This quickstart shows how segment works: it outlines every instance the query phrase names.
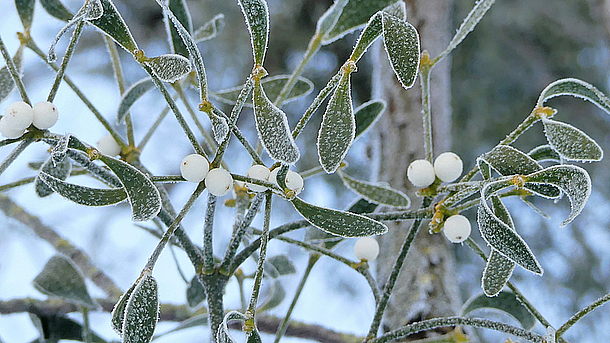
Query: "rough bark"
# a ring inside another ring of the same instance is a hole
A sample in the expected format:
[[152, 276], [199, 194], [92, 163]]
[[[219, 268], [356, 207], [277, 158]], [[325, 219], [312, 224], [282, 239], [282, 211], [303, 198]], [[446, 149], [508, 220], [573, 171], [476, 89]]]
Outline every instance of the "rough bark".
[[[447, 241], [440, 235], [430, 235], [425, 224], [410, 251], [387, 308], [382, 327], [385, 332], [415, 320], [456, 314], [459, 307], [459, 297], [453, 267], [454, 260]], [[381, 47], [375, 53], [379, 60], [374, 63], [373, 90], [375, 98], [381, 97], [389, 104], [377, 127], [378, 136], [379, 180], [388, 182], [394, 187], [405, 191], [415, 200], [413, 206], [420, 206], [406, 177], [407, 166], [414, 160], [424, 158], [421, 106], [421, 91], [418, 83], [408, 91], [402, 89], [395, 76]], [[450, 15], [452, 0], [409, 0], [407, 4], [407, 18], [419, 31], [423, 50], [428, 50], [433, 58], [447, 46], [452, 34]], [[448, 58], [433, 68], [431, 75], [431, 99], [435, 156], [450, 148], [451, 111], [450, 106], [450, 62]], [[379, 238], [382, 252], [376, 264], [380, 284], [386, 280], [392, 269], [395, 259], [407, 233], [410, 222], [391, 224], [389, 233]]]

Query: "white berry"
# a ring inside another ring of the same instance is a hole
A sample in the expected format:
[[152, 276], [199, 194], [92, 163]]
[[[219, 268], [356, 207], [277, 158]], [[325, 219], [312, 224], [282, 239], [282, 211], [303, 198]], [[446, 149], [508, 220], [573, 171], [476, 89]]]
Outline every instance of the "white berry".
[[[290, 170], [288, 170], [285, 180], [286, 187], [294, 192], [296, 196], [298, 194], [303, 190], [304, 182], [300, 174]], [[277, 175], [280, 168], [277, 168], [270, 172], [269, 181], [274, 183], [279, 186], [279, 184], [277, 181]]]
[[216, 196], [223, 196], [227, 194], [231, 189], [233, 184], [233, 179], [231, 175], [227, 170], [220, 168], [216, 168], [211, 170], [210, 170], [205, 179], [205, 183], [206, 187], [210, 193]]
[[209, 163], [207, 159], [203, 156], [198, 154], [190, 154], [183, 159], [181, 163], [180, 168], [181, 174], [184, 179], [190, 182], [198, 183], [204, 180], [209, 170]]
[[97, 148], [99, 152], [105, 155], [112, 156], [116, 156], [120, 154], [121, 150], [121, 148], [114, 138], [109, 134], [109, 135], [104, 136], [99, 140], [97, 144]]
[[354, 253], [357, 259], [360, 260], [372, 261], [376, 259], [379, 253], [379, 245], [375, 238], [371, 237], [365, 237], [358, 239], [354, 246]]
[[6, 125], [10, 127], [15, 131], [20, 130], [24, 130], [29, 127], [32, 123], [33, 119], [33, 111], [30, 105], [24, 102], [20, 101], [11, 104], [6, 108], [4, 117], [6, 121]]
[[444, 223], [443, 232], [447, 239], [454, 243], [460, 243], [466, 240], [469, 236], [471, 232], [471, 225], [469, 220], [465, 216], [457, 214], [449, 217]]
[[[270, 174], [269, 169], [263, 165], [253, 165], [246, 171], [246, 176], [251, 178], [266, 181], [268, 181]], [[251, 190], [255, 192], [259, 192], [263, 191], [267, 189], [267, 187], [254, 184], [250, 183], [246, 183], [246, 187]]]
[[410, 182], [415, 186], [420, 188], [424, 188], [430, 186], [435, 180], [435, 175], [434, 168], [432, 164], [426, 160], [421, 159], [413, 161], [409, 166], [407, 170], [407, 176]]
[[4, 117], [0, 119], [0, 133], [5, 137], [9, 139], [13, 139], [22, 136], [25, 131], [25, 129], [17, 129], [17, 130], [12, 127], [8, 120], [4, 119], [7, 117]]
[[33, 125], [37, 128], [43, 130], [47, 129], [53, 126], [57, 122], [58, 118], [58, 112], [56, 106], [49, 102], [46, 101], [37, 103], [33, 107]]
[[442, 181], [447, 182], [451, 182], [456, 180], [462, 174], [463, 168], [463, 164], [461, 158], [456, 154], [452, 152], [446, 152], [439, 155], [436, 159], [434, 163], [434, 170], [437, 177]]

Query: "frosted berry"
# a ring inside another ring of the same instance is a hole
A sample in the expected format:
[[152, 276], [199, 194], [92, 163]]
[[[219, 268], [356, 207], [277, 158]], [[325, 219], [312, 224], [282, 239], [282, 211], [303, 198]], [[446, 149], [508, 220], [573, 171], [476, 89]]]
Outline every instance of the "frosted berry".
[[[269, 169], [263, 165], [253, 165], [246, 171], [246, 176], [252, 178], [265, 181], [268, 181], [270, 174]], [[263, 186], [247, 183], [246, 187], [252, 191], [256, 192], [260, 192], [265, 190], [268, 188]]]
[[407, 170], [407, 176], [410, 182], [415, 186], [420, 188], [424, 188], [430, 186], [435, 180], [435, 175], [434, 168], [432, 164], [426, 160], [421, 159], [413, 161], [409, 166]]
[[103, 136], [97, 143], [97, 148], [99, 152], [105, 155], [112, 156], [116, 156], [120, 154], [121, 150], [121, 148], [114, 138], [109, 134], [110, 135]]
[[55, 105], [49, 102], [46, 101], [37, 103], [33, 107], [33, 125], [37, 128], [43, 130], [47, 129], [53, 126], [57, 122], [58, 118], [58, 111]]
[[25, 129], [14, 129], [6, 118], [7, 117], [3, 117], [0, 121], [0, 132], [5, 138], [12, 139], [17, 138], [23, 135], [25, 131]]
[[469, 236], [471, 232], [471, 225], [469, 220], [465, 216], [457, 214], [449, 217], [444, 223], [443, 232], [447, 239], [454, 243], [460, 243], [466, 240]]
[[29, 127], [32, 123], [33, 119], [33, 111], [31, 106], [24, 102], [20, 101], [13, 103], [6, 108], [4, 116], [7, 126], [11, 128], [15, 131], [24, 130]]
[[190, 154], [183, 159], [181, 163], [180, 168], [181, 174], [184, 179], [190, 182], [198, 183], [204, 180], [209, 170], [209, 163], [207, 159], [203, 156], [198, 154]]
[[371, 237], [365, 237], [358, 239], [354, 246], [354, 253], [357, 259], [360, 260], [372, 261], [376, 259], [379, 253], [379, 247], [378, 243], [375, 238]]
[[436, 159], [434, 163], [434, 170], [436, 175], [441, 181], [446, 182], [451, 182], [456, 180], [462, 174], [463, 168], [463, 164], [461, 158], [456, 154], [452, 152], [446, 152], [439, 155]]
[[227, 170], [220, 168], [216, 168], [211, 170], [210, 170], [205, 179], [205, 183], [206, 187], [210, 193], [216, 196], [223, 196], [227, 194], [231, 189], [233, 184], [233, 179], [231, 175]]
[[[288, 170], [285, 180], [286, 187], [294, 192], [296, 196], [298, 194], [303, 190], [304, 182], [300, 174], [290, 170]], [[279, 184], [277, 181], [277, 175], [280, 168], [277, 168], [270, 172], [269, 180], [279, 186]]]

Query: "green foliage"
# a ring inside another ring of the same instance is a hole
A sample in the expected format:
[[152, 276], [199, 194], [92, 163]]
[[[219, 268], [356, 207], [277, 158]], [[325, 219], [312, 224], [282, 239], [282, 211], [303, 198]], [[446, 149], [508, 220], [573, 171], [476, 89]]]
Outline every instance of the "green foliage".
[[142, 342], [147, 343], [151, 341], [153, 336], [158, 319], [159, 310], [158, 289], [156, 280], [149, 274], [144, 274], [137, 283], [125, 306], [122, 330], [122, 343], [137, 343]]
[[15, 0], [15, 5], [21, 21], [25, 30], [30, 30], [33, 20], [34, 13], [34, 9], [36, 2], [35, 0]]
[[72, 19], [73, 15], [71, 11], [63, 5], [63, 3], [59, 0], [39, 0], [43, 8], [52, 16], [58, 19], [66, 22]]
[[537, 105], [542, 106], [550, 99], [559, 96], [568, 95], [590, 101], [603, 110], [610, 114], [610, 100], [599, 90], [590, 84], [581, 80], [572, 78], [568, 78], [564, 79], [561, 79], [551, 83], [542, 91], [538, 99]]
[[186, 295], [187, 303], [189, 307], [194, 308], [203, 302], [206, 298], [205, 290], [201, 284], [198, 280], [196, 276], [194, 276], [189, 283], [186, 291]]
[[210, 40], [216, 37], [221, 33], [225, 26], [224, 14], [218, 14], [199, 28], [193, 33], [193, 38], [197, 44], [198, 43]]
[[[41, 167], [41, 172], [56, 178], [63, 181], [67, 178], [71, 171], [71, 164], [68, 159], [64, 159], [57, 163], [55, 161], [51, 156]], [[36, 194], [40, 197], [45, 197], [51, 195], [54, 191], [38, 176], [35, 182], [35, 188]]]
[[235, 311], [230, 311], [225, 315], [220, 327], [219, 328], [217, 336], [218, 343], [236, 343], [236, 341], [231, 337], [229, 333], [228, 324], [230, 321], [234, 321], [238, 320], [240, 321], [244, 321], [248, 319], [245, 315], [239, 312]]
[[361, 196], [369, 202], [401, 208], [408, 208], [410, 205], [410, 199], [403, 193], [393, 189], [386, 185], [377, 185], [367, 182], [355, 179], [343, 172], [338, 172], [345, 186]]
[[544, 126], [546, 136], [551, 146], [564, 160], [571, 161], [578, 161], [585, 162], [600, 161], [603, 157], [603, 152], [601, 148], [596, 142], [583, 132], [569, 124], [556, 121], [549, 119], [544, 119], [542, 122]]
[[[267, 77], [261, 80], [262, 88], [269, 99], [276, 99], [285, 85], [288, 81], [290, 77], [289, 75], [279, 75], [271, 77]], [[299, 99], [308, 95], [313, 91], [313, 83], [309, 80], [303, 77], [299, 77], [292, 89], [283, 102], [284, 104]], [[236, 105], [239, 96], [244, 87], [242, 86], [238, 86], [217, 91], [210, 94], [213, 97], [221, 101], [230, 105]], [[246, 103], [247, 106], [252, 106], [252, 102], [250, 98]]]
[[342, 11], [340, 16], [334, 26], [332, 30], [325, 35], [324, 40], [326, 44], [330, 43], [359, 28], [365, 25], [369, 19], [378, 11], [391, 4], [397, 2], [397, 0], [351, 0], [345, 6]]
[[[168, 3], [168, 7], [185, 29], [192, 34], [193, 30], [192, 23], [189, 10], [185, 0], [170, 0]], [[189, 52], [175, 27], [171, 24], [171, 20], [166, 20], [166, 29], [170, 38], [170, 43], [174, 53], [189, 58]]]
[[371, 101], [364, 103], [354, 110], [355, 124], [356, 125], [355, 132], [355, 139], [359, 137], [367, 131], [380, 117], [383, 113], [386, 107], [386, 103], [382, 100], [371, 100]]
[[269, 16], [267, 4], [265, 0], [238, 0], [238, 2], [244, 15], [250, 34], [255, 66], [262, 66], [267, 48], [269, 31]]
[[125, 314], [125, 310], [128, 302], [132, 295], [134, 290], [138, 283], [134, 283], [124, 294], [122, 294], [118, 301], [115, 305], [111, 313], [111, 325], [114, 331], [118, 333], [121, 337], [123, 334], [123, 329]]
[[[15, 84], [7, 66], [5, 66], [0, 69], [0, 102], [2, 101], [12, 93], [15, 88]], [[21, 45], [12, 59], [17, 68], [18, 72], [21, 73], [23, 68], [23, 48]]]
[[391, 64], [392, 68], [403, 88], [408, 89], [412, 87], [419, 71], [420, 55], [420, 48], [419, 35], [417, 31], [412, 25], [405, 21], [388, 13], [382, 12], [381, 17], [385, 49]]
[[530, 331], [536, 323], [536, 319], [518, 299], [513, 292], [501, 292], [494, 297], [489, 297], [483, 294], [476, 295], [468, 300], [464, 305], [462, 309], [462, 315], [468, 314], [478, 309], [487, 308], [499, 310], [510, 315], [520, 322], [523, 328]]
[[118, 108], [117, 115], [117, 121], [122, 122], [125, 118], [126, 115], [135, 102], [155, 86], [151, 79], [147, 77], [136, 82], [128, 89], [124, 93]]
[[[38, 314], [30, 316], [34, 325], [39, 331], [40, 335], [39, 339], [40, 339], [47, 343], [54, 343], [61, 340], [84, 341], [83, 336], [83, 325], [72, 319], [59, 315], [52, 315]], [[92, 333], [91, 342], [96, 343], [105, 343], [105, 340], [95, 333]]]
[[168, 82], [174, 82], [181, 78], [191, 71], [189, 60], [181, 55], [171, 54], [167, 54], [150, 58], [143, 62], [150, 67], [157, 77], [163, 81]]
[[110, 37], [117, 43], [126, 50], [131, 53], [135, 53], [138, 47], [131, 33], [124, 20], [111, 0], [100, 0], [103, 8], [103, 15], [96, 19], [90, 21], [90, 23], [94, 25], [99, 29]]

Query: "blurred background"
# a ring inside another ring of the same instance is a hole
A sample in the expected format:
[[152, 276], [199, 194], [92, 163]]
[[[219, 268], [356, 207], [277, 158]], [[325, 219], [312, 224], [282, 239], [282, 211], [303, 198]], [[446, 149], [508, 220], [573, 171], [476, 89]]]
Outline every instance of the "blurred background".
[[[608, 95], [610, 88], [610, 38], [606, 0], [561, 1], [498, 0], [472, 33], [452, 54], [452, 150], [460, 155], [469, 170], [477, 156], [489, 150], [530, 113], [542, 88], [558, 78], [573, 77], [588, 81]], [[582, 165], [593, 177], [593, 193], [583, 213], [565, 229], [558, 226], [570, 209], [567, 202], [533, 201], [551, 219], [545, 219], [518, 201], [507, 201], [519, 231], [538, 257], [546, 272], [542, 278], [517, 269], [512, 280], [552, 324], [559, 326], [575, 312], [610, 291], [610, 200], [610, 160], [600, 162]], [[107, 208], [86, 208], [63, 201], [57, 195], [44, 199], [37, 199], [31, 185], [6, 192], [15, 201], [91, 255], [92, 260], [125, 290], [135, 280], [157, 240], [129, 222], [129, 208], [124, 205]], [[294, 319], [364, 336], [374, 312], [374, 301], [366, 283], [355, 271], [329, 259], [324, 259], [315, 268], [294, 313]], [[199, 45], [205, 61], [210, 87], [213, 91], [242, 84], [253, 66], [249, 38], [240, 9], [234, 1], [188, 0], [195, 29], [219, 13], [225, 14], [226, 26], [219, 37]], [[288, 74], [298, 65], [320, 15], [333, 3], [329, 0], [268, 0], [271, 17], [271, 33], [265, 66], [271, 75]], [[30, 284], [54, 250], [14, 220], [0, 215], [0, 300], [29, 297], [44, 299]], [[107, 118], [113, 118], [120, 98], [101, 36], [91, 26], [85, 30], [67, 73]], [[154, 1], [114, 0], [140, 46], [149, 57], [169, 52], [161, 10]], [[182, 157], [192, 152], [186, 138], [175, 135], [181, 130], [170, 115], [142, 154], [143, 161], [155, 175], [176, 175]], [[562, 97], [548, 103], [559, 111], [555, 119], [568, 122], [587, 133], [610, 153], [610, 117], [595, 106], [578, 99]], [[92, 144], [105, 134], [103, 128], [64, 84], [56, 101], [61, 119], [53, 129], [56, 133], [71, 133]], [[352, 34], [321, 49], [303, 75], [315, 84], [314, 96], [348, 57], [358, 35]], [[343, 187], [337, 175], [307, 179], [304, 199], [322, 206], [344, 208], [356, 197]], [[463, 301], [479, 292], [483, 263], [469, 249], [456, 245], [457, 271]], [[45, 99], [55, 75], [36, 55], [25, 50], [24, 81], [34, 103]], [[177, 273], [171, 254], [165, 251], [155, 272], [160, 284], [161, 301], [184, 304], [186, 286]], [[609, 310], [606, 306], [594, 312], [566, 333], [565, 338], [574, 342], [599, 342], [610, 337], [610, 326], [606, 325]], [[308, 254], [295, 247], [274, 241], [270, 247], [272, 255], [286, 253], [292, 257], [298, 273], [284, 278], [287, 300], [269, 313], [282, 317], [306, 264]], [[0, 342], [31, 342], [37, 334], [26, 314], [0, 315]], [[165, 105], [154, 90], [141, 99], [131, 113], [136, 120], [136, 139], [140, 139]], [[44, 52], [64, 24], [51, 17], [37, 4], [31, 35]], [[370, 133], [356, 142], [347, 157], [353, 175], [363, 179], [371, 179]], [[45, 160], [47, 146], [37, 143], [0, 177], [0, 185], [35, 174], [24, 162]], [[300, 172], [318, 165], [314, 139], [322, 115], [316, 115], [298, 143], [303, 156], [294, 169]], [[11, 0], [1, 0], [5, 6], [0, 23], [0, 34], [12, 54], [18, 47], [15, 32], [23, 30]], [[354, 106], [370, 100], [372, 63], [368, 53], [352, 78]], [[223, 250], [228, 242], [233, 209], [220, 206], [215, 228], [215, 247]], [[205, 196], [183, 221], [194, 242], [200, 242]], [[243, 173], [250, 166], [249, 156], [235, 143], [227, 160], [232, 171]], [[546, 142], [539, 124], [514, 143], [516, 147], [525, 151]], [[120, 51], [129, 85], [146, 76], [128, 53]], [[298, 218], [291, 206], [276, 200], [272, 227]], [[313, 95], [284, 106], [292, 126], [313, 99]], [[180, 184], [169, 186], [175, 206], [180, 209], [195, 186]], [[94, 328], [103, 338], [118, 340], [107, 324], [109, 315], [93, 313]], [[161, 338], [157, 341], [201, 341], [202, 329], [193, 329]], [[453, 4], [453, 25], [456, 29], [475, 2], [459, 0]], [[250, 140], [256, 138], [251, 110], [246, 110], [238, 123]], [[239, 307], [235, 282], [228, 285], [225, 307]], [[339, 253], [352, 258], [353, 241], [347, 240], [337, 247]], [[177, 251], [179, 262], [188, 275], [194, 275], [187, 258]], [[482, 333], [483, 341], [502, 342], [504, 335]], [[65, 5], [75, 12], [83, 1], [65, 0]], [[65, 51], [69, 38], [63, 37], [56, 51]], [[19, 97], [15, 93], [2, 103], [3, 108]], [[163, 323], [157, 332], [170, 329], [174, 324]], [[6, 146], [0, 150], [3, 159], [11, 150]], [[94, 295], [102, 295], [101, 291], [90, 285]], [[294, 232], [293, 237], [302, 238], [304, 232]], [[474, 210], [466, 213], [474, 221]], [[475, 239], [484, 244], [476, 231]]]

